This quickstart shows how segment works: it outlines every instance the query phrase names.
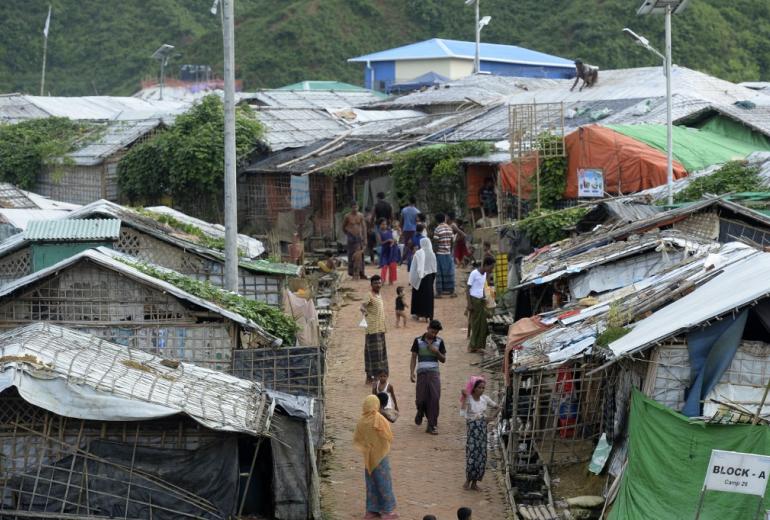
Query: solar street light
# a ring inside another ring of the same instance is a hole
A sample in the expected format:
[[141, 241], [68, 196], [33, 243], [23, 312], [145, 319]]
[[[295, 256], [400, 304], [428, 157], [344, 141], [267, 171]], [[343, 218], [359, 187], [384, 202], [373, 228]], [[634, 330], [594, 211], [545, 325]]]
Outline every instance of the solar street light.
[[640, 7], [637, 12], [638, 15], [659, 14], [665, 14], [669, 8], [672, 14], [679, 14], [685, 10], [690, 0], [646, 0]]
[[687, 7], [689, 0], [645, 0], [637, 11], [637, 15], [656, 15], [663, 14], [665, 18], [665, 57], [651, 47], [648, 42], [643, 46], [663, 59], [665, 63], [666, 85], [667, 117], [667, 168], [668, 190], [668, 204], [673, 205], [673, 134], [672, 111], [671, 75], [672, 59], [671, 14], [681, 14]]
[[470, 5], [475, 4], [475, 34], [476, 38], [475, 42], [474, 73], [477, 74], [480, 72], [480, 38], [481, 28], [488, 23], [491, 17], [484, 17], [488, 21], [481, 26], [482, 21], [480, 21], [480, 0], [465, 0], [465, 5]]
[[646, 49], [665, 61], [666, 57], [649, 44], [649, 40], [645, 37], [639, 35], [632, 30], [628, 28], [624, 28], [622, 32], [632, 39], [640, 46]]
[[484, 16], [479, 22], [479, 31], [484, 27], [489, 24], [491, 20], [491, 16]]

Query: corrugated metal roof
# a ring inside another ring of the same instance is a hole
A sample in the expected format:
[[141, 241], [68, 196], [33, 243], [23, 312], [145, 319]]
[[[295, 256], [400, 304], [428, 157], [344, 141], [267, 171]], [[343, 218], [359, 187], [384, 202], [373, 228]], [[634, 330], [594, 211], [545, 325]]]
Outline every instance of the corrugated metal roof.
[[372, 93], [382, 98], [388, 97], [387, 95], [374, 91], [369, 90], [364, 87], [343, 82], [335, 81], [323, 81], [311, 80], [291, 84], [281, 87], [275, 90], [288, 90], [311, 91], [344, 91], [365, 92]]
[[17, 229], [22, 231], [26, 230], [30, 222], [37, 221], [47, 221], [65, 218], [71, 212], [67, 210], [14, 209], [0, 209], [0, 219], [10, 224]]
[[[155, 405], [157, 413], [162, 413], [162, 407], [168, 408], [168, 415], [182, 412], [209, 429], [260, 435], [268, 434], [272, 409], [271, 400], [260, 384], [187, 363], [180, 363], [176, 369], [162, 364], [163, 359], [141, 351], [112, 343], [94, 336], [45, 323], [36, 323], [0, 335], [0, 356], [6, 359], [2, 364], [2, 371], [7, 374], [12, 371], [44, 381], [61, 380], [66, 383], [65, 388], [87, 388], [89, 392], [78, 394], [81, 399], [119, 398], [126, 401], [123, 414], [130, 416], [132, 401], [139, 407], [147, 403]], [[71, 416], [82, 418], [95, 412], [89, 409]], [[112, 408], [119, 414], [122, 407], [117, 406]], [[18, 385], [19, 377], [10, 377]], [[104, 410], [97, 406], [94, 410]]]
[[75, 164], [87, 166], [99, 164], [105, 159], [120, 151], [154, 130], [162, 124], [161, 119], [149, 119], [136, 121], [116, 121], [108, 123], [102, 128], [98, 128], [94, 132], [96, 136], [91, 142], [86, 136], [84, 146], [66, 155], [73, 160]]
[[[554, 80], [554, 85], [549, 88], [532, 89], [528, 92], [521, 92], [509, 97], [508, 102], [512, 104], [537, 102], [542, 103], [588, 101], [618, 99], [645, 99], [665, 96], [665, 79], [660, 67], [642, 67], [636, 68], [600, 71], [598, 81], [593, 87], [570, 91], [572, 80]], [[672, 94], [680, 94], [704, 101], [729, 105], [737, 101], [750, 100], [759, 105], [770, 105], [770, 96], [700, 72], [683, 67], [674, 67], [672, 71]]]
[[[686, 258], [675, 267], [658, 273], [631, 285], [602, 296], [599, 303], [590, 307], [580, 309], [577, 313], [566, 313], [560, 316], [545, 316], [544, 323], [555, 324], [552, 328], [523, 342], [521, 350], [514, 352], [513, 369], [523, 371], [562, 363], [570, 359], [578, 358], [592, 350], [596, 339], [601, 332], [606, 329], [609, 311], [613, 308], [622, 315], [636, 310], [646, 302], [654, 302], [653, 310], [662, 309], [657, 313], [664, 317], [669, 307], [668, 303], [678, 297], [675, 288], [680, 288], [686, 284], [696, 287], [707, 283], [715, 276], [719, 276], [718, 271], [703, 269], [707, 256], [704, 252], [696, 256]], [[760, 252], [741, 243], [730, 243], [722, 246], [718, 251], [724, 266], [748, 259], [748, 263]]]
[[[349, 59], [348, 62], [367, 62], [413, 60], [444, 58], [475, 59], [475, 43], [472, 42], [435, 38], [428, 40]], [[483, 61], [536, 65], [574, 69], [574, 63], [567, 59], [516, 46], [490, 43], [480, 43], [480, 58]]]
[[276, 151], [288, 148], [304, 146], [320, 139], [332, 137], [351, 128], [351, 126], [344, 121], [334, 117], [325, 109], [306, 109], [261, 107], [255, 107], [255, 116], [265, 127], [265, 138], [272, 151]]
[[121, 221], [117, 219], [61, 219], [30, 222], [24, 234], [25, 241], [58, 241], [62, 240], [75, 241], [117, 240], [120, 233]]
[[323, 90], [315, 91], [273, 90], [263, 90], [242, 97], [247, 100], [263, 106], [283, 108], [336, 109], [363, 106], [375, 102], [382, 101], [382, 97], [370, 91], [361, 92], [353, 91], [327, 91]]
[[754, 251], [754, 253], [723, 267], [717, 265], [716, 269], [724, 269], [719, 275], [681, 298], [636, 324], [629, 333], [608, 345], [614, 356], [618, 357], [638, 351], [652, 344], [682, 333], [707, 321], [742, 307], [770, 295], [770, 254]]

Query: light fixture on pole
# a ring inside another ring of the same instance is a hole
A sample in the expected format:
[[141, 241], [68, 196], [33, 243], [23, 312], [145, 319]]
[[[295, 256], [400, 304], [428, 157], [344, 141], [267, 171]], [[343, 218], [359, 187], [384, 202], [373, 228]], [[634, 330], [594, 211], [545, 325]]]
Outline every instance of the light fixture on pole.
[[160, 87], [159, 96], [160, 100], [163, 100], [163, 92], [165, 80], [165, 68], [169, 61], [171, 52], [175, 47], [168, 44], [164, 44], [154, 52], [151, 57], [159, 61], [160, 63]]
[[[663, 14], [665, 18], [665, 57], [655, 50], [654, 53], [664, 59], [666, 80], [667, 126], [667, 172], [668, 194], [668, 204], [673, 205], [673, 135], [671, 78], [672, 56], [671, 18], [672, 14], [681, 14], [687, 7], [689, 0], [645, 0], [637, 11], [637, 15]], [[640, 37], [630, 30], [624, 29], [624, 32], [628, 31], [636, 36], [641, 45], [649, 50], [653, 49], [648, 43], [641, 43]]]
[[480, 0], [465, 0], [465, 5], [475, 4], [475, 49], [474, 66], [473, 70], [474, 74], [478, 74], [480, 71], [480, 35], [482, 26], [480, 24]]

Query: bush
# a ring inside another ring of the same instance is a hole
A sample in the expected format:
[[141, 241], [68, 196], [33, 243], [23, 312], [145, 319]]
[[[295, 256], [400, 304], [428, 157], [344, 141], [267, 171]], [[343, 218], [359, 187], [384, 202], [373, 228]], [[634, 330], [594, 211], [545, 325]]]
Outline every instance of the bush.
[[[132, 204], [145, 204], [155, 202], [169, 195], [179, 207], [190, 210], [205, 218], [217, 219], [223, 194], [224, 162], [224, 113], [222, 100], [214, 94], [204, 98], [188, 112], [178, 117], [174, 125], [166, 131], [131, 149], [118, 163], [118, 182], [121, 190]], [[263, 133], [263, 127], [253, 116], [249, 107], [243, 105], [236, 110], [236, 154], [240, 166], [258, 146]]]

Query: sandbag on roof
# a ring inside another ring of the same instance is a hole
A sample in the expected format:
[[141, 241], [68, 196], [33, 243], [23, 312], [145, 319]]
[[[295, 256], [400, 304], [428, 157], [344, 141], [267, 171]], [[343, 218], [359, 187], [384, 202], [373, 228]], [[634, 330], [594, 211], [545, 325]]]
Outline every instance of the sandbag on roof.
[[[673, 153], [676, 160], [682, 163], [689, 172], [693, 172], [715, 164], [719, 164], [734, 160], [742, 160], [755, 151], [770, 150], [767, 145], [755, 140], [747, 138], [746, 134], [737, 132], [726, 135], [720, 131], [707, 127], [697, 129], [678, 126], [673, 127]], [[641, 124], [637, 125], [609, 125], [607, 128], [638, 140], [666, 153], [667, 145], [667, 130], [665, 125], [651, 124]]]
[[[612, 194], [627, 194], [658, 186], [667, 183], [666, 154], [650, 146], [641, 141], [617, 132], [609, 128], [598, 125], [586, 125], [567, 135], [565, 139], [566, 150], [568, 157], [568, 172], [565, 198], [578, 198], [577, 170], [584, 168], [601, 168], [604, 172], [605, 191]], [[679, 162], [674, 160], [674, 177], [678, 179], [687, 176], [686, 168]]]

